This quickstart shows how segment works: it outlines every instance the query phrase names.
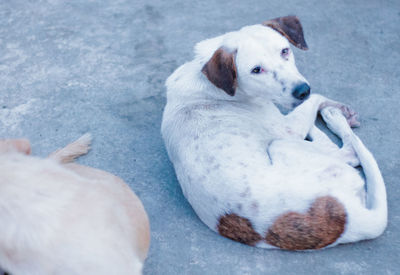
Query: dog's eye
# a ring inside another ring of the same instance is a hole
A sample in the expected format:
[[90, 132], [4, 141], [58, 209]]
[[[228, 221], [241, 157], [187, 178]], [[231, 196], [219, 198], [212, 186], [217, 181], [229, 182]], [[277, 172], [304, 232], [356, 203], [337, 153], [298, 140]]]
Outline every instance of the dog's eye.
[[281, 50], [281, 55], [283, 58], [287, 58], [288, 54], [289, 56], [290, 49], [289, 48], [285, 48]]
[[251, 72], [255, 74], [259, 74], [261, 72], [262, 68], [259, 66], [257, 66], [253, 68]]

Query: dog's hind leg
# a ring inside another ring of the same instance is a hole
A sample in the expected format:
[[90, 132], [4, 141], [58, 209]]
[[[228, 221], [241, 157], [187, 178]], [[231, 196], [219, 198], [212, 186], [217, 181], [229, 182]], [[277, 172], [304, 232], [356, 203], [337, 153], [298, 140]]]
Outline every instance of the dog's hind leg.
[[[361, 165], [359, 159], [357, 156], [351, 143], [350, 137], [353, 132], [347, 124], [345, 128], [342, 124], [344, 123], [338, 123], [334, 116], [334, 115], [338, 116], [342, 114], [340, 114], [340, 110], [334, 107], [326, 107], [321, 111], [321, 115], [327, 124], [328, 128], [342, 140], [343, 145], [339, 150], [334, 153], [335, 156], [341, 159], [345, 162], [354, 167]], [[342, 122], [344, 120], [338, 120]]]
[[316, 126], [313, 126], [310, 130], [308, 136], [311, 140], [315, 146], [318, 146], [318, 150], [323, 153], [325, 153], [329, 155], [339, 159], [348, 164], [354, 167], [359, 166], [359, 160], [356, 155], [350, 143], [346, 139], [343, 143], [343, 146], [340, 148], [333, 142], [331, 140], [327, 135]]
[[321, 150], [328, 152], [330, 152], [338, 150], [340, 148], [321, 130], [320, 130], [317, 126], [313, 125], [310, 130], [308, 134], [308, 138], [316, 145], [318, 145]]
[[361, 202], [357, 202], [351, 197], [348, 198], [346, 203], [349, 220], [348, 226], [342, 242], [349, 242], [378, 237], [385, 229], [387, 222], [387, 205], [385, 184], [378, 166], [373, 156], [368, 150], [358, 137], [354, 134], [340, 110], [336, 108], [329, 107], [322, 110], [321, 113], [329, 128], [340, 137], [344, 140], [342, 141], [352, 147], [359, 159], [366, 178], [367, 190], [366, 200], [367, 202], [365, 207]]
[[63, 163], [70, 163], [80, 156], [85, 154], [89, 151], [92, 138], [90, 134], [87, 133], [81, 137], [77, 140], [69, 144], [63, 148], [59, 149], [48, 156], [48, 158], [55, 160], [58, 162]]

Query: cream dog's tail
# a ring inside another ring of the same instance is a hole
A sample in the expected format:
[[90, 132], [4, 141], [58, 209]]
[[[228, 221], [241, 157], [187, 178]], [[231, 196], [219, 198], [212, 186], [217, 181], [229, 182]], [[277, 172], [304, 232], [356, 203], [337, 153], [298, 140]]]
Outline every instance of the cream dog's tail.
[[75, 141], [69, 144], [63, 148], [57, 150], [49, 155], [48, 158], [55, 160], [58, 162], [63, 163], [68, 163], [72, 162], [77, 158], [87, 153], [90, 149], [90, 144], [92, 140], [92, 138], [91, 134], [87, 133], [85, 134]]

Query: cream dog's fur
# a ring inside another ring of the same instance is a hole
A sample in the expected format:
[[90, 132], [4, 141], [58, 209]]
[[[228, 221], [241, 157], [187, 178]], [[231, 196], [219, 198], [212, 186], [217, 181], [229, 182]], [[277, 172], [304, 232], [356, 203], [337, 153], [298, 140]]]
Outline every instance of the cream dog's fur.
[[[300, 22], [295, 16], [288, 16], [267, 21], [260, 25], [247, 26], [238, 31], [231, 32], [196, 44], [194, 60], [179, 67], [167, 80], [167, 104], [163, 115], [162, 132], [166, 147], [184, 194], [202, 221], [212, 229], [224, 236], [243, 243], [260, 247], [299, 250], [314, 249], [378, 237], [384, 230], [387, 222], [387, 207], [385, 186], [376, 161], [350, 127], [358, 124], [355, 114], [350, 108], [317, 94], [309, 95], [307, 80], [297, 71], [289, 42], [302, 49], [307, 49]], [[343, 147], [339, 148], [313, 124], [319, 110], [330, 129], [342, 139]], [[367, 193], [364, 180], [355, 168], [361, 162], [366, 177]], [[294, 110], [284, 116], [274, 104]]]
[[86, 135], [75, 142], [52, 154], [46, 160], [28, 156], [30, 149], [29, 141], [23, 140], [0, 140], [0, 266], [12, 274], [23, 275], [66, 274], [141, 274], [141, 270], [148, 251], [150, 234], [147, 215], [139, 199], [121, 179], [104, 171], [71, 163], [77, 157], [87, 152], [89, 148], [90, 136]]

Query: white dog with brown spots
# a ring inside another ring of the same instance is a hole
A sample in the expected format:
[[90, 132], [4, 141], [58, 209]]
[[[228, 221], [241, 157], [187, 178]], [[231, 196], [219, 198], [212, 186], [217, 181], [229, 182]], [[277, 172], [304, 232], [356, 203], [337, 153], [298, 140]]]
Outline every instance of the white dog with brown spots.
[[121, 179], [104, 171], [71, 163], [77, 157], [88, 152], [90, 136], [86, 135], [76, 141], [50, 155], [46, 160], [30, 156], [30, 143], [26, 140], [0, 140], [0, 266], [11, 274], [26, 275], [61, 274], [122, 274], [141, 274], [142, 267], [148, 251], [150, 235], [148, 217], [139, 199]]
[[[167, 104], [163, 115], [162, 132], [166, 147], [184, 194], [202, 221], [212, 229], [229, 238], [247, 244], [265, 248], [278, 248], [292, 250], [318, 249], [339, 244], [374, 238], [383, 233], [387, 223], [387, 207], [385, 185], [376, 162], [371, 154], [349, 127], [358, 125], [355, 113], [344, 105], [317, 94], [310, 95], [310, 88], [306, 80], [297, 70], [289, 42], [302, 49], [307, 49], [300, 22], [294, 15], [266, 21], [262, 24], [250, 26], [198, 43], [195, 48], [195, 59], [179, 67], [167, 80]], [[344, 145], [340, 148], [314, 125], [318, 111], [332, 131], [342, 139]], [[354, 167], [361, 164], [366, 177], [366, 181]], [[276, 104], [293, 111], [286, 115], [280, 112]]]

